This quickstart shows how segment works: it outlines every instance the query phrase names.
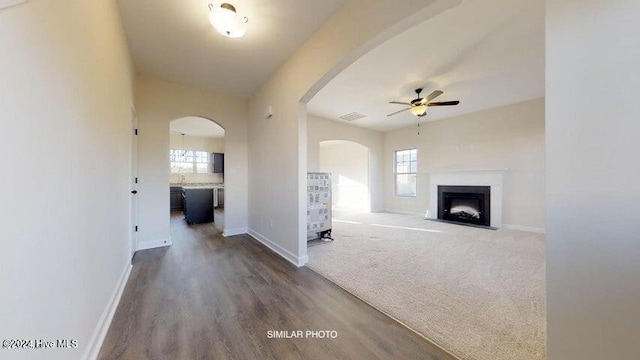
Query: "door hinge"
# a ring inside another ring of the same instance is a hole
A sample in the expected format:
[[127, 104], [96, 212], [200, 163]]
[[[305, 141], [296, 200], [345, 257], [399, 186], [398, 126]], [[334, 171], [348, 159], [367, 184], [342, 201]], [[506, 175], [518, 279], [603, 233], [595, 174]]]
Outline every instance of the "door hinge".
[[138, 226], [135, 226], [135, 232], [138, 232]]
[[136, 176], [135, 178], [135, 182], [137, 185], [138, 181], [138, 179]]
[[135, 129], [134, 132], [135, 135], [138, 135], [138, 129]]

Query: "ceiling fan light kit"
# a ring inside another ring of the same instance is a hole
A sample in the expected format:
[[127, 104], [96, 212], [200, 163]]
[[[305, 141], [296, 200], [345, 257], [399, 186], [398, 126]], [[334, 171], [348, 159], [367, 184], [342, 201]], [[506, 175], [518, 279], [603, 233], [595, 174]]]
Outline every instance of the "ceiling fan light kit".
[[427, 106], [425, 105], [419, 104], [421, 105], [417, 105], [410, 108], [410, 112], [414, 115], [420, 117], [422, 117], [426, 115]]
[[226, 37], [235, 38], [242, 37], [246, 32], [248, 18], [239, 15], [233, 5], [229, 3], [223, 3], [217, 6], [212, 3], [209, 6], [210, 13], [209, 14], [209, 20], [212, 26], [221, 34]]

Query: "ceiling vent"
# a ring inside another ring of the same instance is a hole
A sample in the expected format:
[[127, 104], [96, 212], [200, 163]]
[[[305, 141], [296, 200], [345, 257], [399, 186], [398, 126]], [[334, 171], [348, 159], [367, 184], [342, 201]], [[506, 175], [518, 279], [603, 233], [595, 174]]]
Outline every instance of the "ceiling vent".
[[365, 117], [367, 116], [356, 112], [354, 112], [338, 117], [341, 119], [347, 121], [354, 121]]

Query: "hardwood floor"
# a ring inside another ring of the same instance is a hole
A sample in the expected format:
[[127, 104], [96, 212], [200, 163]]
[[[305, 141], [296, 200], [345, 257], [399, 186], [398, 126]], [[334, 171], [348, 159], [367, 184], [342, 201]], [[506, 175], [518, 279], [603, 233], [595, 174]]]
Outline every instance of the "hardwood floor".
[[[212, 224], [187, 226], [179, 215], [171, 218], [173, 245], [169, 248], [147, 250], [136, 253], [132, 272], [101, 350], [99, 359], [375, 359], [452, 359], [449, 355], [393, 320], [307, 268], [297, 269], [248, 236], [222, 237]], [[302, 338], [272, 339], [267, 336], [269, 330], [282, 331], [337, 330], [337, 339]]]

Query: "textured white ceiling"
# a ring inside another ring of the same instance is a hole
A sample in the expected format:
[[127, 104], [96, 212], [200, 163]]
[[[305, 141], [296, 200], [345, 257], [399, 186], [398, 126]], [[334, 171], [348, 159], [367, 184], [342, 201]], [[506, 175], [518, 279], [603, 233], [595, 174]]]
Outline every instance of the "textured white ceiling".
[[438, 101], [460, 100], [461, 104], [454, 107], [430, 108], [426, 117], [420, 118], [421, 122], [441, 119], [514, 103], [544, 96], [544, 1], [518, 0], [475, 0], [467, 1], [389, 40], [362, 57], [335, 78], [310, 101], [307, 107], [309, 113], [342, 122], [338, 117], [353, 112], [363, 113], [368, 117], [347, 123], [382, 131], [413, 125], [419, 120], [408, 111], [392, 117], [385, 116], [404, 107], [387, 103], [390, 101], [408, 101], [415, 98], [414, 88], [424, 87], [423, 96], [436, 89], [445, 91]]
[[212, 3], [219, 5], [223, 1], [191, 0], [117, 0], [137, 72], [155, 76], [209, 90], [222, 92], [245, 98], [249, 97], [322, 25], [327, 21], [344, 2], [344, 0], [225, 0], [235, 6], [239, 14], [246, 15], [249, 19], [246, 36], [236, 39], [226, 38], [216, 32], [209, 22], [207, 4]]
[[223, 128], [211, 121], [200, 117], [184, 117], [170, 122], [170, 132], [182, 133], [186, 135], [193, 136], [216, 138], [224, 137], [225, 132]]

